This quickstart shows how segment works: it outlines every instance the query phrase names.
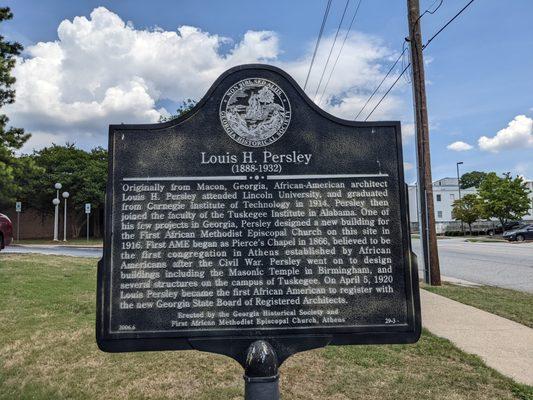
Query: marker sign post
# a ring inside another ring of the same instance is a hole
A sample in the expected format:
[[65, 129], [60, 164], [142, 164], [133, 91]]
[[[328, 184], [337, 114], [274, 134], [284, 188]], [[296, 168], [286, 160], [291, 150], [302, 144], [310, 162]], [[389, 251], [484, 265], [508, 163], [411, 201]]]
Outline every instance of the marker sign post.
[[90, 221], [91, 205], [90, 203], [85, 203], [86, 222], [86, 233], [87, 241], [89, 241], [89, 236], [90, 228], [89, 223]]
[[22, 206], [21, 202], [17, 201], [15, 207], [17, 215], [17, 242], [20, 242], [20, 214], [22, 210]]
[[109, 135], [110, 166], [107, 192], [104, 254], [98, 269], [97, 345], [109, 352], [194, 349], [229, 355], [245, 368], [246, 398], [276, 398], [278, 394], [278, 366], [293, 353], [327, 345], [404, 343], [417, 342], [421, 328], [417, 268], [411, 252], [399, 122], [355, 122], [335, 118], [314, 105], [290, 76], [277, 68], [263, 65], [248, 65], [230, 69], [219, 78], [193, 110], [170, 122], [148, 125], [111, 125]]

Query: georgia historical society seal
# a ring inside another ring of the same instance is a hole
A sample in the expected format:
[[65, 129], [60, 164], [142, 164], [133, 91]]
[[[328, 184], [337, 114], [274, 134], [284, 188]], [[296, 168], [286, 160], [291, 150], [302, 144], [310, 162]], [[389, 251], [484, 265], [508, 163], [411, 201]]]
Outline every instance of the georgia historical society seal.
[[250, 78], [238, 82], [225, 92], [220, 105], [220, 119], [223, 127], [229, 136], [238, 143], [250, 147], [261, 147], [266, 146], [278, 140], [287, 130], [291, 117], [291, 108], [288, 98], [281, 88], [271, 81], [260, 78]]

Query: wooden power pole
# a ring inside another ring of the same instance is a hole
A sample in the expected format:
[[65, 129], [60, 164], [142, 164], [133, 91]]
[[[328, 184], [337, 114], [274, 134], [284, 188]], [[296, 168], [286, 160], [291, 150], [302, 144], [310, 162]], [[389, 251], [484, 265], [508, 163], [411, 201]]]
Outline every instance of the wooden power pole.
[[412, 73], [412, 79], [417, 147], [417, 162], [419, 198], [420, 209], [419, 220], [420, 233], [422, 244], [424, 267], [424, 278], [426, 283], [439, 286], [441, 284], [440, 269], [437, 245], [432, 184], [429, 138], [429, 127], [426, 98], [422, 40], [421, 36], [419, 0], [407, 0]]

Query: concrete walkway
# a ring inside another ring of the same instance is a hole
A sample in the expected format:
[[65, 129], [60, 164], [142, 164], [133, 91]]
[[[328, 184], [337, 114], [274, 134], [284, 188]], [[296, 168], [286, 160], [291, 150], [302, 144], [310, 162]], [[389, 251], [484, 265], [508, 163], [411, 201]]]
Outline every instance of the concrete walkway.
[[533, 329], [512, 321], [421, 289], [422, 322], [424, 327], [436, 335], [448, 339], [465, 352], [476, 354], [482, 358], [487, 365], [520, 383], [533, 386]]

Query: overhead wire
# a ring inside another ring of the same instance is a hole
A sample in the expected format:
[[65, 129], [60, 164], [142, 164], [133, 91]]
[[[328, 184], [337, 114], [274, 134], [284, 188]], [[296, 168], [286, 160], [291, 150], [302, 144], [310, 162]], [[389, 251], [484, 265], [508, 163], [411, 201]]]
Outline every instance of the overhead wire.
[[476, 0], [471, 0], [457, 13], [444, 25], [424, 44], [422, 49], [424, 50], [441, 32], [445, 29], [461, 14]]
[[363, 106], [354, 118], [355, 121], [363, 111], [374, 96], [381, 87], [390, 74], [396, 66], [404, 54], [407, 49], [405, 46], [404, 48], [400, 55], [399, 56], [392, 65], [384, 77], [379, 84], [374, 90]]
[[328, 0], [326, 7], [321, 25], [317, 39], [317, 40], [311, 61], [305, 82], [304, 87], [304, 92], [306, 88], [308, 83], [311, 72], [316, 56], [322, 37], [324, 29], [329, 13], [332, 1], [333, 0]]
[[[471, 0], [461, 9], [445, 24], [422, 46], [422, 51], [426, 49], [431, 42], [443, 31], [460, 15], [476, 0]], [[385, 93], [367, 116], [364, 121], [367, 121], [372, 114], [382, 102], [399, 80], [401, 77], [407, 70], [411, 64], [410, 62], [402, 71], [398, 77], [389, 88]], [[417, 21], [421, 18], [419, 17]]]
[[321, 95], [318, 101], [320, 103], [326, 91], [336, 67], [344, 47], [347, 40], [349, 34], [356, 19], [362, 0], [359, 0], [355, 10], [348, 28], [345, 35], [341, 46], [328, 78], [324, 87]]
[[402, 71], [398, 76], [391, 86], [389, 88], [378, 102], [364, 120], [365, 121], [369, 120], [368, 119], [373, 113], [396, 84], [403, 75], [407, 70], [410, 67], [411, 63], [409, 63]]
[[345, 17], [348, 6], [351, 0], [346, 0], [346, 3], [335, 35], [334, 40], [332, 44], [325, 64], [318, 84], [315, 92], [314, 97], [316, 97], [321, 85], [328, 65], [334, 48], [343, 22]]
[[[401, 61], [401, 65], [402, 71], [406, 66], [408, 64], [410, 64], [410, 56], [408, 51], [407, 53], [407, 57], [405, 55], [402, 57]], [[412, 82], [409, 76], [409, 74], [404, 74], [404, 79], [407, 84], [411, 84]], [[402, 47], [402, 51], [403, 53], [406, 48], [407, 43], [407, 40], [404, 40]], [[407, 58], [407, 62], [406, 59], [406, 57]]]
[[[402, 47], [402, 51], [400, 55], [393, 64], [385, 76], [366, 101], [353, 120], [356, 120], [376, 94], [401, 58], [402, 62], [402, 70], [406, 71], [409, 67], [410, 63], [404, 68], [404, 61], [403, 57], [407, 49], [405, 45], [406, 41], [404, 40]], [[440, 9], [442, 5], [444, 0], [435, 0], [417, 19], [415, 22], [416, 25], [422, 17], [427, 14], [433, 14]], [[432, 10], [430, 9], [438, 2], [439, 2], [438, 6]], [[366, 121], [371, 114], [369, 114], [364, 121]]]

